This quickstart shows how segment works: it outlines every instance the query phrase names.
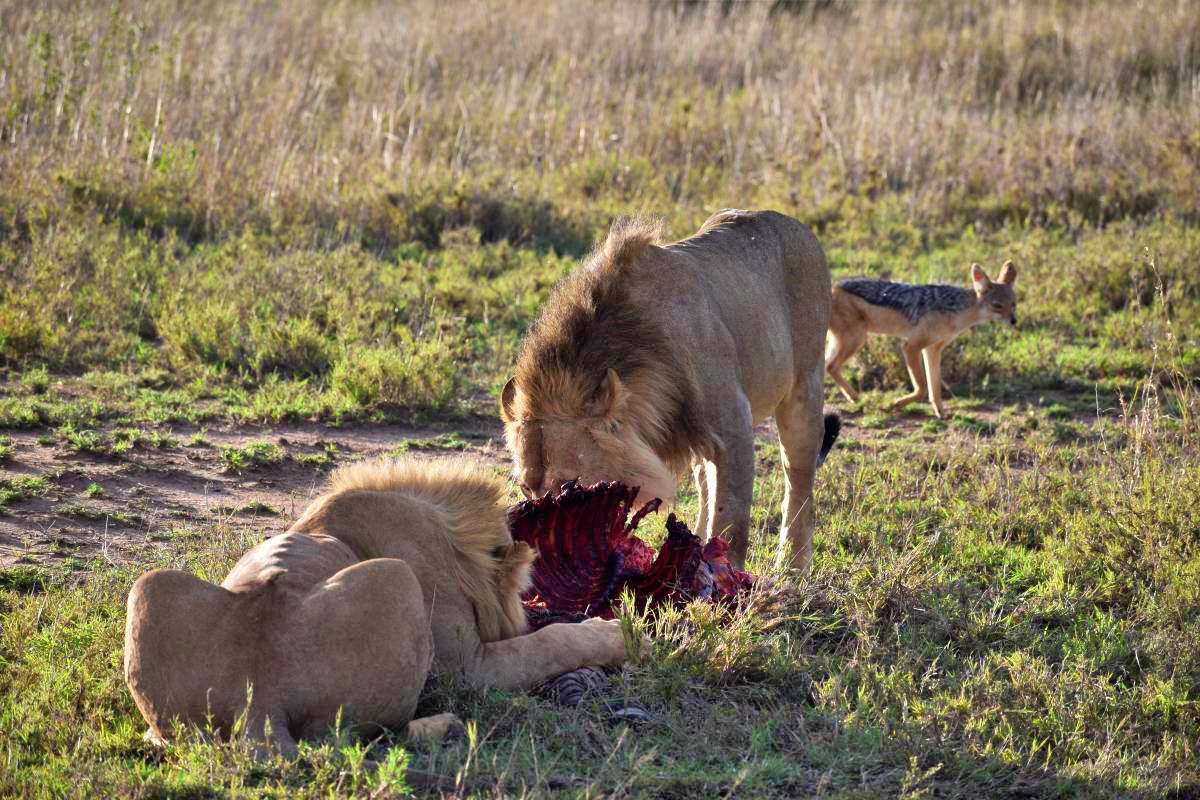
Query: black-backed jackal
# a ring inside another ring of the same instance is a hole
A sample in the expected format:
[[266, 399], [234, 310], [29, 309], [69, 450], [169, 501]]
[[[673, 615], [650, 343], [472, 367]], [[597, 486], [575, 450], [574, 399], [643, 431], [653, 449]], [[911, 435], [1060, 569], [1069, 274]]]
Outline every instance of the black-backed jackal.
[[978, 264], [972, 264], [973, 290], [947, 285], [914, 285], [869, 279], [843, 280], [833, 288], [826, 370], [847, 398], [854, 402], [859, 396], [842, 375], [842, 367], [864, 344], [868, 334], [892, 335], [905, 339], [902, 349], [914, 391], [895, 401], [891, 407], [897, 408], [914, 401], [929, 400], [939, 418], [944, 412], [940, 366], [942, 351], [956, 336], [974, 326], [994, 320], [1003, 320], [1016, 325], [1016, 299], [1013, 287], [1018, 273], [1010, 260], [1002, 266], [998, 281], [993, 282]]

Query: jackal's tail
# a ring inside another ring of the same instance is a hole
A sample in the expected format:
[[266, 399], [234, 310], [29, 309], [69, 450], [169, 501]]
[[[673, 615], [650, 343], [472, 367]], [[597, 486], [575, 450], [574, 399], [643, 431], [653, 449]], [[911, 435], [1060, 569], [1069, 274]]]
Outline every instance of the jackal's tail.
[[823, 464], [834, 445], [839, 435], [841, 427], [840, 418], [836, 413], [825, 414], [824, 421], [824, 431], [823, 438], [817, 461], [817, 467]]

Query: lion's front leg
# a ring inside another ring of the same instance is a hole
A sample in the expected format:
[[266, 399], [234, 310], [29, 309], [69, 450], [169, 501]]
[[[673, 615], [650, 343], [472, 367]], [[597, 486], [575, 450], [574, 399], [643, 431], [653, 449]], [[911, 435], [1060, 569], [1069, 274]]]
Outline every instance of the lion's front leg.
[[621, 623], [617, 620], [590, 619], [580, 623], [556, 623], [529, 634], [484, 644], [479, 649], [479, 656], [464, 666], [467, 680], [477, 686], [488, 686], [508, 690], [527, 690], [563, 673], [585, 666], [621, 666], [628, 658]]
[[749, 544], [749, 534], [754, 472], [753, 430], [748, 421], [745, 430], [721, 436], [722, 443], [715, 454], [713, 464], [715, 468], [710, 474], [709, 487], [709, 510], [712, 520], [710, 528], [710, 536], [721, 536], [731, 541], [730, 560], [738, 569], [744, 568]]

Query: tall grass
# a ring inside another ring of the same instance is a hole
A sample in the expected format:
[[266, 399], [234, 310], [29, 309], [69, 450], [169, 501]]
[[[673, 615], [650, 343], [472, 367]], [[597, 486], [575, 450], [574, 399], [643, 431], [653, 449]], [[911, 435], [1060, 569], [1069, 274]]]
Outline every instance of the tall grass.
[[[1192, 264], [1200, 252], [1190, 227], [1200, 205], [1200, 16], [1194, 3], [1158, 3], [1131, 14], [1124, 4], [575, 3], [377, 4], [172, 3], [146, 1], [103, 6], [12, 2], [0, 12], [0, 358], [11, 369], [152, 371], [196, 409], [209, 399], [239, 418], [331, 417], [409, 407], [450, 409], [495, 387], [511, 363], [513, 347], [548, 288], [616, 214], [642, 210], [664, 216], [672, 233], [683, 236], [716, 206], [775, 207], [816, 227], [836, 271], [962, 281], [966, 263], [1016, 257], [1022, 267], [1023, 333], [979, 335], [953, 355], [952, 372], [978, 385], [1008, 370], [1044, 387], [1129, 384], [1148, 367], [1144, 317], [1160, 281], [1186, 341], [1200, 291]], [[868, 387], [904, 381], [903, 365], [885, 343], [875, 343], [860, 358]], [[59, 412], [9, 398], [3, 424], [55, 419]]]
[[472, 194], [547, 199], [568, 210], [649, 204], [694, 218], [717, 201], [779, 206], [807, 217], [840, 219], [847, 201], [895, 196], [900, 214], [917, 218], [1053, 221], [1079, 225], [1166, 210], [1195, 214], [1200, 122], [1200, 17], [1193, 2], [1157, 2], [1132, 10], [1125, 3], [848, 3], [797, 13], [773, 12], [770, 4], [476, 3], [451, 9], [435, 4], [178, 3], [150, 0], [84, 8], [72, 3], [14, 3], [0, 11], [0, 127], [4, 181], [18, 198], [72, 196], [138, 226], [175, 228], [193, 237], [296, 218], [318, 222], [327, 236], [405, 237], [422, 213], [419, 191], [431, 185], [460, 188], [445, 199], [451, 215], [488, 217], [492, 236], [530, 234], [516, 221], [510, 230]]

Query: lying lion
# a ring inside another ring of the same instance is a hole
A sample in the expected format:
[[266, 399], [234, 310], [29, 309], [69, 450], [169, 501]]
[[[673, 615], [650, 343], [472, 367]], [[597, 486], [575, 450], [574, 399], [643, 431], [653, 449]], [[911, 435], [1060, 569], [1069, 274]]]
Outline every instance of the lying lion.
[[639, 501], [674, 497], [677, 479], [691, 467], [700, 499], [695, 531], [702, 540], [720, 534], [732, 541], [730, 560], [740, 569], [747, 554], [754, 473], [754, 426], [770, 415], [775, 419], [780, 439], [785, 492], [777, 558], [783, 565], [806, 570], [812, 558], [814, 472], [838, 433], [837, 417], [823, 417], [824, 348], [831, 301], [830, 275], [820, 243], [803, 224], [780, 213], [725, 210], [713, 215], [691, 238], [659, 245], [655, 226], [619, 220], [595, 255], [558, 286], [523, 343], [514, 376], [502, 390], [500, 410], [518, 478], [527, 496], [541, 495], [574, 478], [586, 483], [617, 481], [643, 489]]
[[586, 665], [621, 665], [627, 658], [619, 621], [554, 624], [529, 635], [519, 595], [527, 585], [534, 551], [512, 540], [505, 522], [504, 489], [499, 481], [469, 464], [400, 460], [356, 464], [335, 472], [328, 493], [316, 499], [287, 533], [266, 540], [245, 554], [219, 587], [179, 570], [156, 570], [139, 577], [129, 596], [125, 648], [125, 678], [154, 738], [169, 736], [174, 722], [211, 725], [227, 735], [244, 713], [244, 733], [254, 741], [270, 740], [283, 754], [293, 754], [296, 739], [327, 733], [337, 720], [363, 735], [381, 727], [420, 733], [437, 720], [411, 720], [431, 669], [460, 676], [470, 683], [514, 690], [530, 688], [550, 678]]

